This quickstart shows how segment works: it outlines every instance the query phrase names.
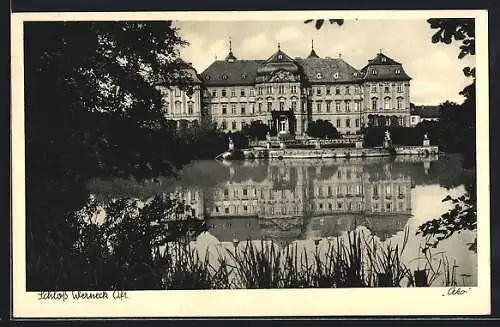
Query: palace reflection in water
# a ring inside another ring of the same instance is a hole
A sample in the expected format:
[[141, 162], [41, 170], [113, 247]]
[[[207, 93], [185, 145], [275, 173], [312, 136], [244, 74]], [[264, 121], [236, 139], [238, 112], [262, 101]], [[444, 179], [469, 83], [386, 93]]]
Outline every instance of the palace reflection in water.
[[[345, 237], [347, 231], [358, 230], [368, 237], [372, 235], [381, 241], [402, 246], [408, 234], [406, 249], [400, 258], [414, 269], [425, 266], [426, 260], [420, 253], [426, 239], [416, 233], [418, 227], [428, 221], [439, 217], [450, 209], [449, 204], [441, 201], [448, 195], [456, 197], [471, 192], [470, 185], [474, 185], [474, 177], [471, 172], [462, 169], [460, 156], [445, 155], [437, 157], [362, 158], [318, 160], [281, 160], [222, 163], [215, 161], [197, 161], [183, 168], [178, 178], [160, 178], [156, 180], [139, 182], [126, 180], [95, 181], [88, 186], [92, 194], [112, 199], [131, 197], [147, 202], [157, 195], [180, 198], [190, 205], [190, 214], [204, 221], [208, 233], [202, 233], [193, 241], [203, 254], [209, 249], [214, 256], [221, 246], [231, 249], [236, 241], [255, 240], [271, 240], [282, 249], [294, 243], [311, 250], [319, 240], [332, 239], [336, 236]], [[466, 274], [469, 279], [463, 285], [477, 285], [477, 257], [473, 251], [468, 250], [468, 244], [475, 239], [475, 231], [465, 231], [441, 242], [433, 253], [445, 253], [453, 267], [457, 267], [457, 275]]]
[[289, 243], [295, 240], [334, 236], [361, 225], [366, 227], [382, 241], [403, 230], [412, 213], [411, 192], [414, 182], [408, 166], [419, 166], [424, 175], [429, 170], [431, 162], [437, 158], [417, 159], [392, 160], [388, 159], [314, 160], [229, 163], [222, 167], [227, 171], [226, 179], [210, 187], [178, 187], [175, 193], [192, 206], [194, 215], [205, 217], [209, 232], [220, 241], [272, 239], [281, 243]]

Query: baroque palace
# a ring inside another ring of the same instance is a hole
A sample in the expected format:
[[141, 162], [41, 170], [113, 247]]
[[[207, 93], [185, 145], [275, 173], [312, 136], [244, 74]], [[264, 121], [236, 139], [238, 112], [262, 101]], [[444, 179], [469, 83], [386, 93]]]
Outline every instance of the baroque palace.
[[364, 126], [410, 126], [410, 78], [403, 69], [402, 64], [380, 52], [359, 71], [341, 58], [320, 57], [315, 51], [313, 45], [309, 55], [305, 58], [292, 58], [280, 48], [266, 60], [240, 60], [233, 54], [230, 41], [229, 52], [224, 60], [216, 60], [199, 75], [190, 64], [185, 64], [184, 68], [192, 77], [194, 88], [189, 94], [175, 87], [163, 88], [165, 112], [167, 118], [176, 121], [177, 125], [202, 122], [211, 122], [224, 131], [236, 131], [253, 121], [260, 121], [275, 129], [280, 134], [304, 135], [309, 122], [320, 119], [329, 121], [341, 134], [356, 134]]

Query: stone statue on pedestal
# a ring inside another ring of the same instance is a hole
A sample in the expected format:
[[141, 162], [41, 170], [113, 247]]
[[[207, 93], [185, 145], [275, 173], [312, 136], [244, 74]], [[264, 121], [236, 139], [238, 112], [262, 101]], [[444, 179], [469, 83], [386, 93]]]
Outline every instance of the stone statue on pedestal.
[[428, 137], [427, 133], [425, 133], [423, 139], [423, 146], [428, 146], [430, 145], [430, 141]]
[[384, 136], [384, 148], [387, 148], [391, 146], [392, 145], [392, 141], [391, 136], [389, 130], [386, 130]]
[[229, 147], [228, 145], [229, 151], [235, 150], [234, 149], [234, 143], [231, 137], [229, 137]]

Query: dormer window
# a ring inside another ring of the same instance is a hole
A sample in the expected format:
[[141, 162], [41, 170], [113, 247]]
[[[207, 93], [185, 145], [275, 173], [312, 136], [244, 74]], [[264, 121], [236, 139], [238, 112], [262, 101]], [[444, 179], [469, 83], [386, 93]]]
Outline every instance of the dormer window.
[[244, 73], [241, 75], [242, 79], [246, 79], [247, 77], [248, 76]]
[[400, 69], [396, 69], [395, 72], [396, 75], [398, 75], [402, 72], [401, 71]]
[[317, 73], [317, 76], [316, 74], [317, 79], [321, 79], [322, 78], [322, 74], [321, 73]]
[[211, 76], [210, 78], [210, 75], [206, 75], [205, 78], [206, 80], [210, 80]]
[[386, 62], [386, 58], [384, 57], [382, 57], [381, 60], [382, 62]]
[[372, 71], [372, 75], [377, 75], [377, 72], [374, 68]]
[[227, 74], [223, 74], [222, 77], [222, 79], [227, 80], [228, 79], [228, 75]]
[[282, 60], [283, 59], [283, 55], [281, 54], [278, 55], [278, 60]]
[[338, 79], [339, 78], [339, 74], [337, 71], [335, 74], [334, 72], [334, 76], [333, 74], [334, 79]]
[[355, 73], [354, 71], [353, 76], [356, 77], [357, 75], [356, 71]]

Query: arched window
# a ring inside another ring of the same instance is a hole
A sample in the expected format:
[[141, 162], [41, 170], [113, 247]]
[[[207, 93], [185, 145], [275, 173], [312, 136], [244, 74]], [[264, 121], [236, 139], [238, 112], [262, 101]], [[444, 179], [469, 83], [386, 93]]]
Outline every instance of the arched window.
[[385, 97], [384, 100], [384, 109], [390, 109], [390, 99], [391, 101], [390, 97]]
[[372, 98], [372, 104], [371, 106], [373, 111], [377, 110], [377, 106], [378, 106], [377, 102], [377, 98]]
[[403, 109], [403, 99], [402, 97], [398, 97], [397, 100], [397, 108], [398, 110]]

